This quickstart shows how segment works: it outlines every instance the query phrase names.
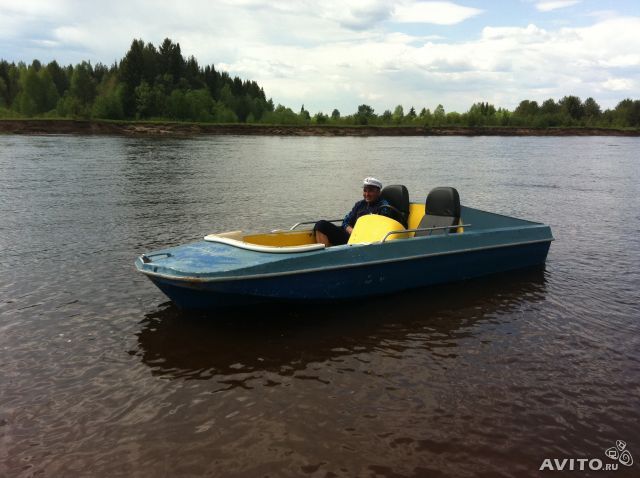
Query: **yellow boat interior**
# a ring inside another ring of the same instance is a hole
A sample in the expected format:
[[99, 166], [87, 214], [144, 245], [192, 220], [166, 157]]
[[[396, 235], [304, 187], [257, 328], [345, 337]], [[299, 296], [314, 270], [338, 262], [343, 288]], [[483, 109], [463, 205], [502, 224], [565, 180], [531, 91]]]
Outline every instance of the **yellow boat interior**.
[[[392, 185], [384, 188], [381, 195], [391, 206], [392, 217], [372, 214], [363, 216], [358, 219], [348, 242], [350, 244], [366, 244], [383, 241], [389, 241], [420, 236], [465, 232], [460, 214], [460, 202], [458, 192], [454, 188], [446, 187], [435, 188], [429, 194], [425, 203], [410, 203], [407, 188], [401, 185]], [[325, 248], [323, 244], [317, 243], [312, 229], [296, 229], [297, 226], [313, 224], [309, 222], [295, 224], [291, 230], [281, 230], [257, 234], [245, 234], [241, 231], [233, 231], [205, 236], [206, 241], [223, 243], [246, 249], [263, 252], [303, 252]]]

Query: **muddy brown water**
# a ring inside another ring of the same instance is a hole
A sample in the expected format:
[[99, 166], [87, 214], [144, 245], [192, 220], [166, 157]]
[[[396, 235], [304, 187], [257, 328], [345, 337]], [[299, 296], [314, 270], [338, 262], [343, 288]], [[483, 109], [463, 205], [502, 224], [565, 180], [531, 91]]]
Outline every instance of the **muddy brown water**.
[[[216, 136], [181, 139], [0, 135], [0, 476], [350, 476], [545, 476], [545, 459], [572, 460], [575, 469], [566, 476], [638, 476], [640, 457], [640, 194], [639, 139], [611, 137], [523, 138], [504, 137], [315, 138]], [[450, 185], [458, 188], [464, 205], [548, 223], [555, 237], [545, 267], [359, 301], [319, 306], [283, 305], [206, 313], [187, 313], [178, 309], [133, 268], [134, 257], [145, 251], [195, 240], [208, 233], [240, 228], [253, 231], [285, 227], [299, 221], [344, 214], [358, 198], [361, 178], [370, 175], [407, 185], [413, 200], [423, 200], [431, 187]], [[624, 441], [635, 462], [628, 467], [604, 455], [619, 440]], [[586, 458], [603, 470], [578, 470]]]

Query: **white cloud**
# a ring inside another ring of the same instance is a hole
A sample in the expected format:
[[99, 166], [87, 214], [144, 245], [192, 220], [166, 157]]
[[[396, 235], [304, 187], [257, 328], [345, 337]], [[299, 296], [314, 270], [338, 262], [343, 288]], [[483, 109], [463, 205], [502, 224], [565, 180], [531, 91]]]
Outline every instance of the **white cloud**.
[[485, 27], [482, 31], [481, 38], [486, 41], [497, 41], [506, 39], [520, 43], [532, 43], [548, 41], [551, 37], [549, 33], [543, 29], [539, 28], [533, 24], [529, 24], [526, 28], [518, 27]]
[[622, 91], [629, 91], [634, 89], [635, 82], [632, 80], [624, 78], [610, 78], [602, 83], [602, 87], [606, 90], [617, 92]]
[[581, 2], [581, 0], [554, 0], [550, 1], [541, 1], [536, 4], [536, 8], [540, 11], [546, 12], [551, 11], [558, 9], [564, 8], [575, 5]]
[[388, 19], [392, 11], [392, 6], [390, 2], [377, 0], [358, 0], [347, 2], [331, 1], [319, 2], [307, 6], [306, 11], [311, 12], [319, 9], [320, 17], [330, 20], [336, 21], [342, 26], [349, 29], [358, 30], [362, 30], [373, 27], [379, 23]]
[[0, 11], [6, 14], [29, 16], [55, 15], [62, 12], [67, 13], [69, 9], [70, 5], [63, 0], [40, 0], [18, 1], [2, 1], [0, 4]]
[[58, 47], [59, 46], [59, 42], [51, 40], [41, 40], [35, 39], [31, 41], [33, 45], [49, 49], [50, 48]]
[[90, 40], [90, 36], [89, 32], [85, 29], [73, 26], [61, 26], [63, 27], [56, 28], [53, 32], [53, 36], [57, 39], [59, 44], [68, 44], [81, 43], [86, 44], [86, 42]]
[[[158, 1], [151, 9], [147, 0], [113, 1], [109, 3], [55, 2], [57, 10], [44, 6], [42, 16], [33, 8], [8, 8], [10, 1], [0, 0], [0, 57], [10, 61], [57, 60], [63, 65], [87, 60], [109, 64], [123, 57], [135, 37], [159, 45], [166, 36], [179, 43], [185, 56], [195, 55], [201, 65], [214, 63], [216, 68], [258, 82], [274, 101], [298, 110], [301, 104], [313, 112], [339, 109], [344, 115], [355, 111], [360, 103], [367, 102], [379, 112], [397, 105], [434, 108], [440, 102], [449, 110], [463, 111], [478, 100], [513, 109], [522, 98], [541, 100], [573, 94], [583, 97], [593, 96], [605, 107], [617, 104], [621, 95], [640, 98], [640, 17], [606, 16], [592, 17], [593, 25], [577, 28], [530, 24], [526, 26], [488, 26], [466, 38], [447, 39], [446, 26], [479, 15], [480, 11], [449, 2], [418, 2], [407, 0], [397, 4], [386, 0], [328, 1], [241, 0], [195, 1], [185, 5]], [[404, 25], [405, 20], [423, 25]]]
[[426, 2], [414, 2], [398, 5], [395, 9], [392, 19], [397, 22], [408, 23], [428, 23], [442, 25], [453, 25], [464, 21], [483, 12], [482, 10], [474, 8], [462, 6], [451, 2], [432, 1]]
[[592, 17], [599, 21], [609, 20], [615, 18], [619, 16], [618, 12], [614, 10], [595, 10], [597, 11], [592, 11], [586, 14], [587, 16]]

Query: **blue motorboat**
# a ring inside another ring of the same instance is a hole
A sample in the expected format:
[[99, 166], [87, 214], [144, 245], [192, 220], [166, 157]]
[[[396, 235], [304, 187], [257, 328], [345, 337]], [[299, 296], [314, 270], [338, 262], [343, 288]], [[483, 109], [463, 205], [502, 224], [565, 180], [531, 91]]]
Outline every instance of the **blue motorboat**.
[[143, 254], [135, 261], [136, 269], [144, 274], [181, 308], [207, 309], [275, 301], [330, 301], [390, 293], [402, 290], [467, 279], [510, 270], [544, 264], [553, 237], [549, 226], [542, 224], [462, 206], [456, 189], [447, 187], [434, 188], [428, 195], [425, 203], [410, 203], [407, 188], [399, 184], [383, 188], [382, 195], [392, 205], [393, 218], [380, 215], [367, 215], [358, 219], [348, 244], [330, 247], [317, 243], [309, 222], [298, 223], [288, 230], [280, 230], [259, 234], [246, 234], [236, 231], [208, 235], [201, 241]]

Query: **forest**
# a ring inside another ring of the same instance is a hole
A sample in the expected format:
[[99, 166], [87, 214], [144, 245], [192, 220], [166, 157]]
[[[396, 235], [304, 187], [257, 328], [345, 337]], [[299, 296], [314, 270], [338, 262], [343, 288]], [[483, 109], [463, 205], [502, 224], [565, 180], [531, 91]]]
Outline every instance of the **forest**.
[[55, 60], [45, 65], [36, 59], [29, 65], [23, 62], [15, 64], [0, 59], [0, 119], [33, 118], [62, 118], [107, 120], [178, 121], [213, 123], [233, 123], [299, 125], [341, 125], [418, 126], [429, 127], [452, 126], [476, 127], [505, 126], [540, 128], [569, 127], [640, 128], [640, 100], [624, 99], [612, 109], [603, 110], [593, 98], [583, 99], [569, 95], [557, 100], [550, 98], [540, 103], [533, 100], [522, 100], [513, 111], [484, 102], [474, 103], [465, 113], [447, 112], [440, 103], [432, 110], [426, 107], [405, 109], [400, 104], [379, 114], [370, 106], [362, 103], [356, 111], [343, 114], [336, 108], [331, 113], [321, 112], [311, 113], [302, 105], [298, 112], [280, 104], [276, 106], [255, 81], [246, 80], [215, 69], [214, 65], [200, 66], [193, 56], [186, 58], [182, 55], [180, 45], [167, 38], [158, 48], [140, 39], [133, 40], [130, 48], [122, 60], [108, 67], [98, 62], [95, 66], [86, 61], [76, 65], [62, 66]]

